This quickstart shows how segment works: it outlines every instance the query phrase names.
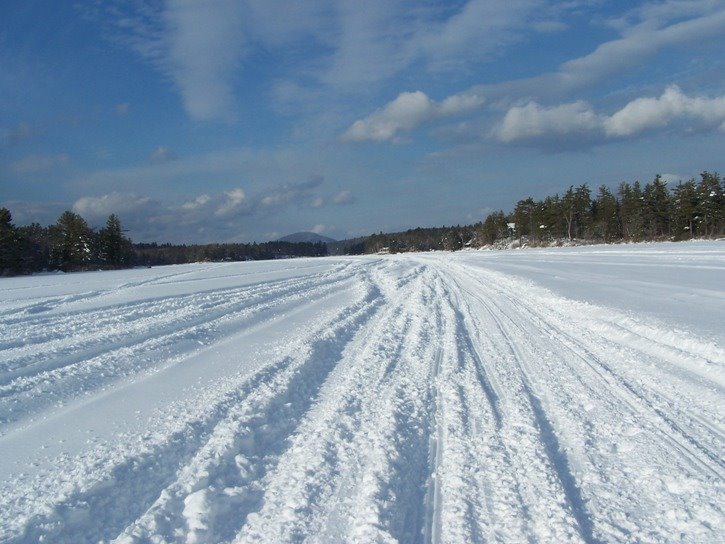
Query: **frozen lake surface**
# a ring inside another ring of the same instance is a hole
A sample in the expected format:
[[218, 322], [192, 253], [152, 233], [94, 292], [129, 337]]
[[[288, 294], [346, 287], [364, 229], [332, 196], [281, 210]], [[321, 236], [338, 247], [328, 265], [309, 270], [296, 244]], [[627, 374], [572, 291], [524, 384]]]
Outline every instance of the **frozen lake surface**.
[[0, 542], [216, 543], [221, 542], [714, 542], [722, 540], [725, 466], [725, 242], [692, 242], [505, 251], [479, 251], [188, 265], [119, 271], [0, 279]]

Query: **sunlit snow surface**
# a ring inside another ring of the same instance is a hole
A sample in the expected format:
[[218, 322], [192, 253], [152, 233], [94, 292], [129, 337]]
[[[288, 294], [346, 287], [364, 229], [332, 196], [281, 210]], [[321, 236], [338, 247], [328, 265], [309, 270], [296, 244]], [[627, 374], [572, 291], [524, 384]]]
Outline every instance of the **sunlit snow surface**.
[[725, 459], [725, 242], [703, 242], [495, 252], [486, 251], [193, 265], [121, 271], [0, 279], [0, 542], [462, 542], [723, 542]]

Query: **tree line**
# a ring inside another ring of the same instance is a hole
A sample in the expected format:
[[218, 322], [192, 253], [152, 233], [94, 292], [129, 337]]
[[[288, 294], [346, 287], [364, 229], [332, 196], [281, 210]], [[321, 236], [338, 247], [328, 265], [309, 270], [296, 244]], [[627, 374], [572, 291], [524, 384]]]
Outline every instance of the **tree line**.
[[490, 214], [485, 220], [472, 225], [413, 229], [404, 232], [372, 235], [348, 248], [347, 253], [365, 253], [443, 250], [457, 250], [465, 247], [504, 246], [512, 243], [535, 245], [556, 245], [566, 243], [603, 243], [710, 238], [725, 235], [725, 185], [719, 174], [704, 171], [698, 180], [681, 181], [670, 189], [660, 175], [644, 185], [639, 182], [620, 184], [615, 192], [605, 185], [601, 185], [594, 195], [588, 184], [570, 186], [562, 195], [556, 194], [539, 200], [529, 197], [518, 201], [511, 213], [499, 211]]
[[[589, 185], [571, 186], [563, 193], [536, 200], [530, 197], [519, 200], [511, 212], [496, 211], [474, 225], [412, 229], [397, 233], [381, 233], [331, 244], [331, 252], [351, 254], [462, 249], [466, 247], [504, 246], [516, 242], [520, 245], [556, 245], [568, 242], [583, 243], [711, 238], [725, 235], [725, 182], [718, 173], [701, 172], [700, 180], [681, 181], [671, 189], [659, 174], [647, 184], [622, 182], [614, 192], [604, 184], [593, 195]], [[111, 213], [104, 227], [97, 231], [91, 228], [81, 216], [71, 211], [64, 212], [53, 226], [42, 227], [38, 224], [15, 227], [9, 210], [0, 207], [0, 275], [24, 274], [47, 270], [71, 271], [176, 264], [204, 261], [238, 261], [328, 255], [328, 247], [323, 243], [303, 243], [281, 242], [187, 245], [132, 243], [125, 235], [117, 215]]]
[[13, 226], [11, 212], [5, 208], [0, 208], [0, 275], [26, 274], [46, 270], [57, 270], [70, 271], [102, 268], [107, 269], [121, 268], [133, 265], [133, 247], [131, 241], [124, 235], [119, 218], [114, 214], [110, 215], [104, 227], [97, 231], [91, 228], [81, 216], [71, 211], [64, 212], [53, 225], [43, 227], [37, 223], [19, 227]]
[[134, 244], [124, 233], [119, 217], [115, 213], [109, 216], [103, 229], [95, 230], [78, 214], [71, 211], [64, 211], [55, 224], [45, 227], [36, 223], [17, 227], [13, 224], [11, 212], [5, 208], [0, 208], [0, 275], [5, 276], [55, 270], [67, 272], [89, 270], [126, 268], [136, 266], [149, 266], [207, 261], [227, 261], [260, 260], [304, 256], [321, 256], [327, 254], [326, 246], [321, 243], [305, 243], [273, 242], [245, 244], [238, 243], [228, 244], [184, 245], [145, 243]]

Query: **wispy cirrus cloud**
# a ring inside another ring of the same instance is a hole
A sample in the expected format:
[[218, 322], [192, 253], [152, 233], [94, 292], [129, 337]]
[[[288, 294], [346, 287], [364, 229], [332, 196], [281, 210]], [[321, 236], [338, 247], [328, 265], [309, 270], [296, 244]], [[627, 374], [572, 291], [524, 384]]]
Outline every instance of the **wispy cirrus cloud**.
[[33, 173], [48, 172], [66, 165], [69, 161], [69, 155], [65, 153], [55, 154], [30, 155], [11, 163], [10, 167], [13, 172], [19, 174], [28, 174]]
[[39, 134], [39, 130], [30, 124], [22, 121], [13, 127], [0, 129], [0, 149], [12, 147], [18, 144], [28, 140]]
[[184, 109], [194, 119], [208, 121], [233, 119], [235, 112], [234, 83], [237, 77], [239, 65], [244, 54], [246, 41], [243, 22], [244, 4], [235, 0], [212, 0], [202, 3], [191, 0], [176, 0], [168, 2], [111, 2], [100, 5], [92, 16], [101, 19], [110, 29], [108, 37], [129, 47], [154, 66], [171, 81], [181, 97]]

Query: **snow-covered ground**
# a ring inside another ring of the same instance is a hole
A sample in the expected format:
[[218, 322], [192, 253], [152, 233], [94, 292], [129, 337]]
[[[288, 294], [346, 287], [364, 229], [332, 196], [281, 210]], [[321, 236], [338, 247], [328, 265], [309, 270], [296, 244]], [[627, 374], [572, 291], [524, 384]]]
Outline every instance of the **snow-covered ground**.
[[725, 529], [725, 243], [702, 242], [495, 252], [440, 253], [178, 266], [113, 272], [0, 279], [0, 542], [240, 542], [722, 542]]

